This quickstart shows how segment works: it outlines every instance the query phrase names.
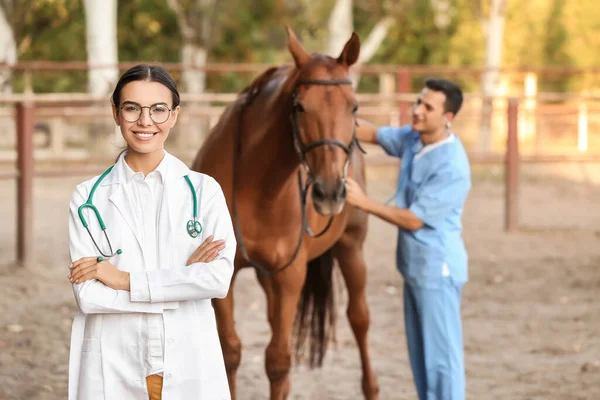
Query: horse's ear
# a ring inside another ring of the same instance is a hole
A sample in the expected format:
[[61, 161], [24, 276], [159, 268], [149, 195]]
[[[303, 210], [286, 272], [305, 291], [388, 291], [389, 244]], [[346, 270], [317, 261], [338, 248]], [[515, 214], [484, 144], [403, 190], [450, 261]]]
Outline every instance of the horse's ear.
[[301, 44], [291, 27], [287, 26], [288, 45], [288, 49], [295, 61], [296, 66], [299, 68], [303, 65], [307, 63], [310, 57]]
[[344, 47], [340, 55], [337, 60], [338, 63], [343, 64], [350, 66], [354, 64], [358, 60], [360, 52], [360, 40], [357, 34], [353, 31], [351, 38], [347, 42]]

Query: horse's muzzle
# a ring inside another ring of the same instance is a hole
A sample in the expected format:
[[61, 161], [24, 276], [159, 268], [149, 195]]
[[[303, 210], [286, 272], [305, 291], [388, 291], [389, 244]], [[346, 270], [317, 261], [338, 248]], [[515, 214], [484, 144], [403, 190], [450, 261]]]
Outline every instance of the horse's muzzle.
[[326, 181], [316, 178], [312, 185], [312, 198], [315, 209], [319, 214], [327, 216], [335, 215], [341, 212], [346, 198], [346, 190], [344, 182], [342, 179], [330, 180]]

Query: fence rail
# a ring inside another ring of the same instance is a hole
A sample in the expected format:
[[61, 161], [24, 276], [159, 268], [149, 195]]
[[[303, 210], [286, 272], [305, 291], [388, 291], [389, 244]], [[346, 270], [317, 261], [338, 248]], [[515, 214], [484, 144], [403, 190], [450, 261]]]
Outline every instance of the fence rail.
[[[505, 144], [499, 152], [468, 151], [471, 163], [503, 163], [505, 167], [505, 229], [512, 232], [518, 228], [518, 217], [517, 210], [519, 187], [519, 163], [524, 162], [600, 162], [600, 145], [596, 151], [580, 151], [583, 142], [587, 150], [589, 113], [600, 111], [600, 107], [592, 103], [600, 99], [597, 95], [574, 95], [538, 94], [534, 99], [540, 102], [546, 99], [569, 99], [584, 107], [572, 105], [560, 108], [553, 105], [538, 104], [533, 114], [526, 104], [532, 97], [505, 97], [497, 99], [507, 103], [496, 111], [495, 118], [500, 118], [503, 129], [502, 136]], [[16, 168], [0, 170], [0, 179], [16, 179], [18, 184], [17, 211], [17, 257], [19, 262], [28, 261], [33, 254], [34, 243], [30, 241], [33, 223], [32, 206], [32, 189], [34, 177], [53, 177], [79, 175], [93, 175], [102, 171], [102, 166], [88, 162], [61, 160], [61, 166], [46, 165], [42, 168], [35, 168], [34, 139], [36, 119], [43, 118], [49, 119], [110, 117], [109, 99], [94, 97], [84, 94], [31, 94], [0, 97], [0, 118], [14, 118], [17, 123], [16, 139]], [[523, 151], [523, 144], [527, 138], [521, 135], [522, 127], [527, 127], [525, 118], [537, 115], [555, 117], [561, 113], [578, 117], [579, 131], [576, 136], [578, 152], [554, 154], [530, 152]], [[395, 115], [396, 123], [402, 122], [401, 117], [415, 98], [415, 94], [408, 93], [392, 94], [358, 94], [362, 113], [385, 118], [390, 122], [390, 113]], [[202, 115], [217, 119], [224, 107], [235, 99], [236, 94], [228, 93], [207, 94], [200, 95], [182, 95], [182, 101], [187, 103], [185, 112], [191, 115]], [[397, 162], [387, 156], [377, 155], [367, 155], [367, 163], [373, 165]], [[473, 115], [462, 111], [461, 120], [471, 124]], [[466, 98], [475, 101], [482, 97], [475, 94], [468, 94]], [[65, 148], [59, 142], [58, 148]], [[459, 125], [458, 132], [463, 132]], [[596, 127], [600, 121], [597, 117]]]

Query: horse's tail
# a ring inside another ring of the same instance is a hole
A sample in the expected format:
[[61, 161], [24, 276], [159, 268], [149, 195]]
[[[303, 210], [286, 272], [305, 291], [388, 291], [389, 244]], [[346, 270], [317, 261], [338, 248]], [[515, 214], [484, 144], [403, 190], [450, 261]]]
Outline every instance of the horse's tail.
[[306, 280], [302, 290], [294, 323], [296, 360], [302, 360], [307, 339], [309, 340], [310, 352], [308, 361], [311, 368], [318, 367], [322, 365], [328, 342], [335, 335], [335, 313], [333, 283], [333, 268], [334, 262], [331, 249], [308, 263]]

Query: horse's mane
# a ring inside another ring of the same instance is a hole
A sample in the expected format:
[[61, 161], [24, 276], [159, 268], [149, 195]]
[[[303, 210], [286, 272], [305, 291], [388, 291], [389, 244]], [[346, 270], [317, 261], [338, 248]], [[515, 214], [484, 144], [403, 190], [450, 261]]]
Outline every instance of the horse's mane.
[[279, 66], [275, 66], [271, 67], [266, 70], [260, 75], [253, 80], [249, 85], [239, 92], [240, 97], [245, 96], [246, 102], [251, 102], [261, 91], [266, 84], [279, 72], [285, 71], [290, 69], [291, 65], [283, 65]]

